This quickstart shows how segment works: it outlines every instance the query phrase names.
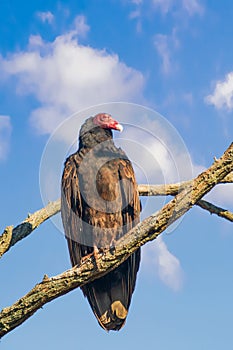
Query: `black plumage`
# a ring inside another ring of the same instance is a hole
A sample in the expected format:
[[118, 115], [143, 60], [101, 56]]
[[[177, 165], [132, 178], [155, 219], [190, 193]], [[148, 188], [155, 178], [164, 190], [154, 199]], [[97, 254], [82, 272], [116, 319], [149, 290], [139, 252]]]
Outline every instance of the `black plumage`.
[[[87, 256], [97, 249], [112, 248], [117, 240], [139, 222], [140, 204], [135, 177], [132, 165], [123, 150], [115, 146], [112, 137], [112, 129], [121, 130], [121, 125], [105, 112], [92, 117], [88, 118], [81, 128], [79, 138], [79, 150], [67, 158], [62, 177], [61, 200], [61, 214], [72, 265], [78, 265]], [[82, 290], [88, 301], [100, 325], [106, 330], [118, 330], [124, 325], [135, 286], [136, 278], [140, 262], [140, 248], [118, 267], [106, 275], [83, 286]]]

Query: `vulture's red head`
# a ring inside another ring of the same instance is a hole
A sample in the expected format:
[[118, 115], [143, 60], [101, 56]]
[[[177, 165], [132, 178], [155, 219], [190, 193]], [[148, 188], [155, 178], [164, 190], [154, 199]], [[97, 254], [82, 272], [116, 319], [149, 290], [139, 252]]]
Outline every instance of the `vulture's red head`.
[[95, 115], [93, 119], [93, 123], [98, 126], [104, 129], [110, 129], [117, 130], [121, 132], [123, 130], [123, 126], [117, 121], [113, 119], [111, 115], [106, 113], [100, 113], [96, 115]]
[[106, 113], [99, 113], [93, 117], [89, 117], [82, 126], [80, 130], [79, 137], [79, 148], [85, 147], [89, 148], [93, 148], [96, 144], [111, 140], [113, 136], [112, 134], [112, 130], [122, 131], [123, 129], [122, 125], [117, 121], [112, 118], [112, 116]]

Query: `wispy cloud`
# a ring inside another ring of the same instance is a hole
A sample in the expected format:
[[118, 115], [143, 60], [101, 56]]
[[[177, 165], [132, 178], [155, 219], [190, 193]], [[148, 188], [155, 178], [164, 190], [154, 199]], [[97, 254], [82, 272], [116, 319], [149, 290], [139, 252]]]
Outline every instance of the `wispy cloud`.
[[204, 12], [204, 7], [199, 0], [152, 0], [152, 2], [155, 8], [159, 10], [164, 15], [175, 10], [175, 12], [177, 11], [181, 11], [186, 12], [189, 16], [198, 15], [202, 15]]
[[168, 36], [163, 34], [157, 34], [156, 36], [155, 34], [154, 43], [155, 47], [158, 53], [161, 58], [162, 62], [162, 69], [163, 73], [168, 74], [171, 72], [172, 68], [171, 61], [171, 57], [170, 50], [168, 44]]
[[152, 0], [152, 2], [155, 8], [159, 10], [162, 14], [166, 14], [170, 11], [172, 10], [174, 4], [174, 0]]
[[189, 16], [197, 15], [201, 15], [200, 16], [204, 14], [204, 6], [200, 1], [196, 0], [182, 0], [182, 6], [185, 11], [186, 11]]
[[167, 286], [175, 291], [179, 291], [182, 287], [183, 283], [183, 278], [184, 274], [180, 263], [177, 257], [171, 253], [162, 238], [158, 237], [156, 240], [143, 248], [143, 259], [147, 272], [154, 273], [160, 278], [162, 282], [166, 284]]
[[173, 59], [172, 60], [172, 55], [174, 55], [174, 50], [178, 48], [180, 44], [176, 34], [177, 31], [175, 27], [174, 27], [172, 31], [171, 35], [163, 34], [156, 34], [154, 37], [154, 45], [157, 51], [157, 52], [161, 59], [162, 63], [162, 72], [166, 75], [167, 75], [173, 72], [177, 69], [177, 67]]
[[227, 108], [225, 109], [232, 110], [233, 108], [233, 72], [231, 72], [226, 75], [224, 80], [220, 81], [217, 81], [213, 93], [207, 96], [206, 96], [205, 100], [207, 104], [209, 104], [213, 105], [218, 109]]
[[8, 154], [9, 150], [11, 133], [12, 129], [10, 118], [9, 116], [0, 115], [0, 160], [5, 160]]
[[86, 18], [84, 15], [77, 15], [74, 21], [74, 31], [76, 35], [84, 37], [86, 36], [90, 29], [90, 27], [87, 23]]
[[132, 3], [138, 5], [142, 4], [144, 0], [131, 0]]
[[130, 13], [129, 18], [134, 21], [135, 19], [137, 32], [143, 32], [144, 22], [156, 14], [159, 14], [165, 17], [170, 14], [169, 21], [169, 27], [173, 22], [173, 30], [169, 33], [156, 33], [153, 38], [153, 43], [159, 56], [160, 56], [162, 63], [162, 71], [166, 76], [177, 70], [177, 65], [174, 58], [176, 49], [180, 48], [180, 42], [178, 34], [178, 31], [182, 31], [185, 27], [187, 31], [187, 23], [186, 19], [189, 19], [195, 15], [202, 16], [205, 10], [204, 6], [200, 0], [163, 0], [137, 1], [129, 0], [133, 8]]
[[151, 0], [147, 1], [143, 0], [128, 0], [134, 6], [134, 10], [131, 11], [129, 17], [131, 19], [136, 19], [137, 27], [138, 30], [138, 26], [142, 30], [142, 24], [144, 17], [147, 18], [148, 14], [148, 8], [151, 13], [156, 12], [161, 14], [163, 16], [170, 14], [177, 16], [177, 14], [188, 17], [192, 17], [196, 15], [201, 16], [204, 14], [205, 10], [204, 6], [201, 2], [201, 0]]
[[42, 12], [38, 11], [40, 12], [37, 12], [37, 16], [43, 23], [48, 22], [50, 25], [54, 20], [54, 14], [53, 16], [52, 12], [48, 11]]

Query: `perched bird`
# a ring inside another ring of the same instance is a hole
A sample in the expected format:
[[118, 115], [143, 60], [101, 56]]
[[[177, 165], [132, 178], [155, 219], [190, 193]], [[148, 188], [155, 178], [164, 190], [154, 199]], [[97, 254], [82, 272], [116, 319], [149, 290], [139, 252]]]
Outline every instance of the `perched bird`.
[[[140, 202], [133, 167], [123, 150], [114, 146], [112, 130], [122, 131], [122, 126], [107, 113], [101, 113], [87, 119], [80, 129], [78, 151], [71, 155], [66, 160], [62, 177], [61, 194], [61, 211], [63, 224], [68, 246], [71, 262], [73, 266], [80, 264], [85, 258], [97, 250], [105, 248], [114, 249], [115, 242], [139, 222], [140, 210]], [[98, 279], [85, 285], [81, 288], [89, 303], [101, 327], [107, 330], [120, 330], [125, 322], [133, 293], [140, 262], [140, 249], [139, 249], [117, 268]]]

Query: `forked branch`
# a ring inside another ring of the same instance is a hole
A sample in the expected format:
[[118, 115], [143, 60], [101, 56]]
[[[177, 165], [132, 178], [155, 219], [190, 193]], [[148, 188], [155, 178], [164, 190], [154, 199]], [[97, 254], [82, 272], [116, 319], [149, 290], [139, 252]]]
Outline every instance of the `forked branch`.
[[180, 191], [177, 195], [158, 212], [150, 216], [131, 230], [117, 242], [114, 252], [107, 250], [90, 257], [84, 261], [81, 265], [64, 272], [58, 276], [52, 277], [45, 276], [42, 282], [37, 284], [29, 293], [20, 299], [13, 305], [2, 310], [0, 314], [0, 338], [21, 324], [46, 303], [82, 285], [102, 276], [121, 264], [125, 260], [142, 245], [157, 238], [167, 227], [182, 216], [218, 183], [233, 171], [233, 144], [231, 144], [222, 157], [214, 162], [212, 166], [197, 177]]
[[[23, 222], [14, 228], [13, 226], [7, 226], [4, 231], [0, 238], [0, 259], [4, 253], [5, 253], [13, 246], [22, 239], [26, 237], [32, 233], [35, 229], [45, 221], [56, 214], [60, 212], [61, 207], [60, 198], [58, 200], [51, 202], [45, 207], [28, 216]], [[139, 195], [142, 196], [165, 196], [169, 195], [174, 196], [191, 184], [192, 184], [193, 180], [178, 183], [162, 185], [144, 185], [142, 184], [138, 185]], [[203, 200], [194, 204], [212, 213], [232, 222], [233, 220], [233, 213], [225, 209], [218, 207], [213, 204]], [[230, 173], [220, 181], [219, 180], [218, 184], [233, 183], [233, 173]]]

